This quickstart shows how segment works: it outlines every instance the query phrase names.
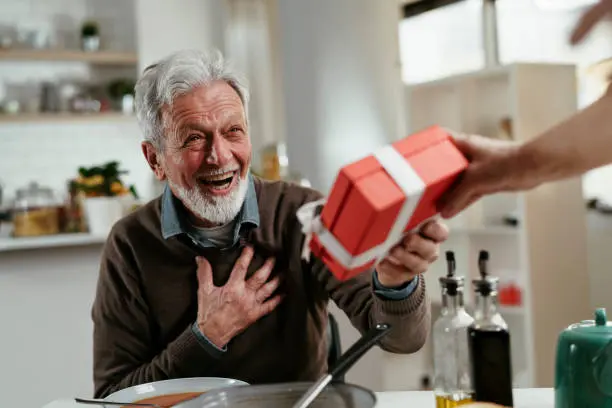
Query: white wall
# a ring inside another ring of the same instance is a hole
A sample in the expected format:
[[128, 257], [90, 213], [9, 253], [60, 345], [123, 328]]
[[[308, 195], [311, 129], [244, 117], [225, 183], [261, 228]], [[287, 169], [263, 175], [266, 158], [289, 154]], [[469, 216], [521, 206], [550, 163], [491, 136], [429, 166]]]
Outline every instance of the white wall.
[[[339, 168], [346, 163], [369, 154], [372, 150], [404, 135], [403, 122], [402, 88], [397, 33], [400, 9], [394, 1], [381, 2], [368, 0], [277, 0], [277, 19], [273, 26], [276, 30], [279, 44], [278, 65], [281, 69], [285, 127], [284, 138], [287, 143], [290, 166], [305, 175], [315, 187], [325, 192], [330, 188]], [[376, 347], [352, 368], [346, 376], [347, 380], [376, 390], [411, 388], [421, 374], [415, 363], [415, 358], [385, 353]], [[358, 334], [341, 310], [331, 304], [331, 311], [338, 317], [343, 344], [345, 348], [357, 340]]]
[[223, 0], [182, 0], [178, 2], [162, 0], [135, 0], [136, 8], [138, 48], [140, 70], [157, 60], [172, 52], [182, 49], [189, 48], [205, 50], [213, 46], [225, 52], [225, 28], [227, 16], [227, 9]]
[[119, 160], [124, 168], [130, 172], [125, 178], [126, 182], [135, 183], [139, 192], [146, 196], [150, 194], [151, 186], [151, 173], [140, 150], [140, 133], [135, 119], [127, 118], [97, 123], [93, 122], [58, 123], [52, 124], [39, 123], [13, 124], [0, 124], [0, 180], [6, 185], [7, 197], [12, 196], [16, 189], [26, 186], [29, 182], [36, 181], [57, 191], [57, 195], [61, 197], [65, 194], [67, 179], [76, 177], [78, 167], [99, 164], [113, 160]]
[[314, 0], [308, 1], [289, 0], [278, 2], [279, 28], [285, 121], [285, 136], [291, 166], [306, 176], [316, 188], [326, 191], [330, 188], [338, 170], [342, 165], [370, 153], [374, 149], [402, 135], [402, 96], [397, 33], [400, 11], [396, 1], [376, 2], [368, 0]]

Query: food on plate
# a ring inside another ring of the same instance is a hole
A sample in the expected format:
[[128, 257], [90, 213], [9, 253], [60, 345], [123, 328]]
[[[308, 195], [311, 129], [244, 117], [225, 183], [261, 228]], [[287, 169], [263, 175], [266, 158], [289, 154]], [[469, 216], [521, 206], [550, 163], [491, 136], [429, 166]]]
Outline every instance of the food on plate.
[[164, 408], [170, 408], [177, 404], [199, 396], [204, 392], [185, 392], [183, 393], [176, 393], [156, 396], [136, 401], [134, 401], [135, 403], [148, 404], [154, 404]]

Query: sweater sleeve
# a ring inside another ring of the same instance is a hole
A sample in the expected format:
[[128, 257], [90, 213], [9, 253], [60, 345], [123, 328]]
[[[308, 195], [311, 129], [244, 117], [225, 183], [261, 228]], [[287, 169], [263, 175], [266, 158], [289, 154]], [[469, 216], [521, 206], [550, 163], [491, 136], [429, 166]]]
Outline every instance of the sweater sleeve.
[[[427, 340], [431, 326], [430, 300], [427, 295], [425, 280], [419, 277], [416, 281], [408, 296], [386, 296], [379, 291], [375, 284], [375, 270], [365, 271], [352, 279], [341, 281], [335, 278], [322, 261], [311, 255], [310, 261], [304, 264], [307, 273], [311, 275], [317, 286], [316, 290], [324, 292], [347, 315], [354, 327], [362, 333], [379, 323], [386, 323], [392, 326], [391, 331], [381, 339], [380, 345], [385, 351], [397, 353], [413, 353], [421, 349]], [[299, 235], [297, 253], [301, 253], [304, 242], [304, 237], [300, 230], [299, 220], [297, 230]], [[317, 193], [309, 195], [305, 202], [318, 200], [321, 196]]]
[[133, 265], [130, 247], [111, 233], [102, 255], [100, 271], [92, 313], [94, 329], [93, 335], [94, 397], [102, 398], [118, 390], [139, 384], [172, 378], [202, 375], [202, 367], [213, 367], [217, 362], [218, 355], [211, 354], [200, 342], [193, 330], [191, 324], [162, 350], [158, 349], [153, 333], [149, 310], [146, 302], [137, 268]]
[[379, 323], [387, 323], [393, 328], [380, 342], [381, 348], [387, 351], [397, 353], [413, 353], [421, 349], [426, 342], [431, 325], [431, 317], [428, 298], [425, 285], [425, 279], [418, 279], [416, 288], [408, 297], [397, 300], [377, 295], [373, 286], [373, 271], [365, 272], [352, 279], [344, 281], [337, 280], [320, 260], [314, 258], [310, 264], [310, 270], [323, 289], [336, 304], [348, 317], [354, 327], [362, 333]]

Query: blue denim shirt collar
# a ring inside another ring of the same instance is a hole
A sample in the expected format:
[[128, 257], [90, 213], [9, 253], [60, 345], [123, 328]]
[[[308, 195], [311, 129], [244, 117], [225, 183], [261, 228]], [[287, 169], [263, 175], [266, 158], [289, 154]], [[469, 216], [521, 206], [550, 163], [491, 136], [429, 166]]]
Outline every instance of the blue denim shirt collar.
[[[167, 239], [176, 235], [185, 234], [189, 235], [189, 227], [185, 225], [184, 216], [179, 212], [184, 211], [181, 203], [173, 194], [168, 185], [166, 185], [161, 200], [161, 230], [163, 238]], [[253, 179], [250, 173], [248, 175], [248, 184], [247, 193], [241, 210], [237, 216], [237, 220], [234, 237], [235, 243], [238, 239], [241, 228], [245, 225], [250, 225], [258, 227], [260, 222], [258, 203]]]

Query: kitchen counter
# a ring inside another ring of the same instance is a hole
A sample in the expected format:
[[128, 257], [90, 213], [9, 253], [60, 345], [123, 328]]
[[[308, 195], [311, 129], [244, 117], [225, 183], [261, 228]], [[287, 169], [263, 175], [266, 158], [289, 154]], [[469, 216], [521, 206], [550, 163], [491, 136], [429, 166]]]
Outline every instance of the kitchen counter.
[[[375, 408], [431, 408], [435, 407], [435, 403], [433, 393], [429, 391], [418, 392], [412, 391], [398, 391], [377, 392], [378, 403]], [[552, 389], [542, 388], [544, 389], [519, 389], [515, 390], [515, 408], [554, 408], [554, 393]], [[67, 399], [52, 401], [42, 408], [78, 408], [84, 406]]]
[[6, 237], [0, 237], [0, 252], [12, 251], [30, 249], [38, 249], [86, 245], [101, 244], [105, 243], [106, 237], [93, 235], [86, 233], [72, 233], [70, 234], [64, 234], [35, 237], [22, 237], [18, 238]]
[[[403, 391], [398, 392], [381, 392], [377, 393], [378, 402], [375, 408], [431, 408], [435, 407], [435, 400], [432, 392], [428, 391]], [[515, 408], [554, 408], [554, 393], [553, 389], [545, 388], [541, 389], [515, 389], [514, 394], [515, 399], [514, 404]]]
[[[106, 238], [85, 234], [66, 234], [53, 236], [20, 238], [0, 237], [0, 319], [3, 323], [2, 332], [2, 347], [0, 351], [0, 384], [6, 385], [2, 389], [2, 406], [37, 407], [61, 395], [90, 395], [93, 391], [91, 376], [93, 363], [91, 354], [92, 338], [91, 305], [95, 295], [101, 252]], [[34, 391], [30, 384], [38, 384]]]

